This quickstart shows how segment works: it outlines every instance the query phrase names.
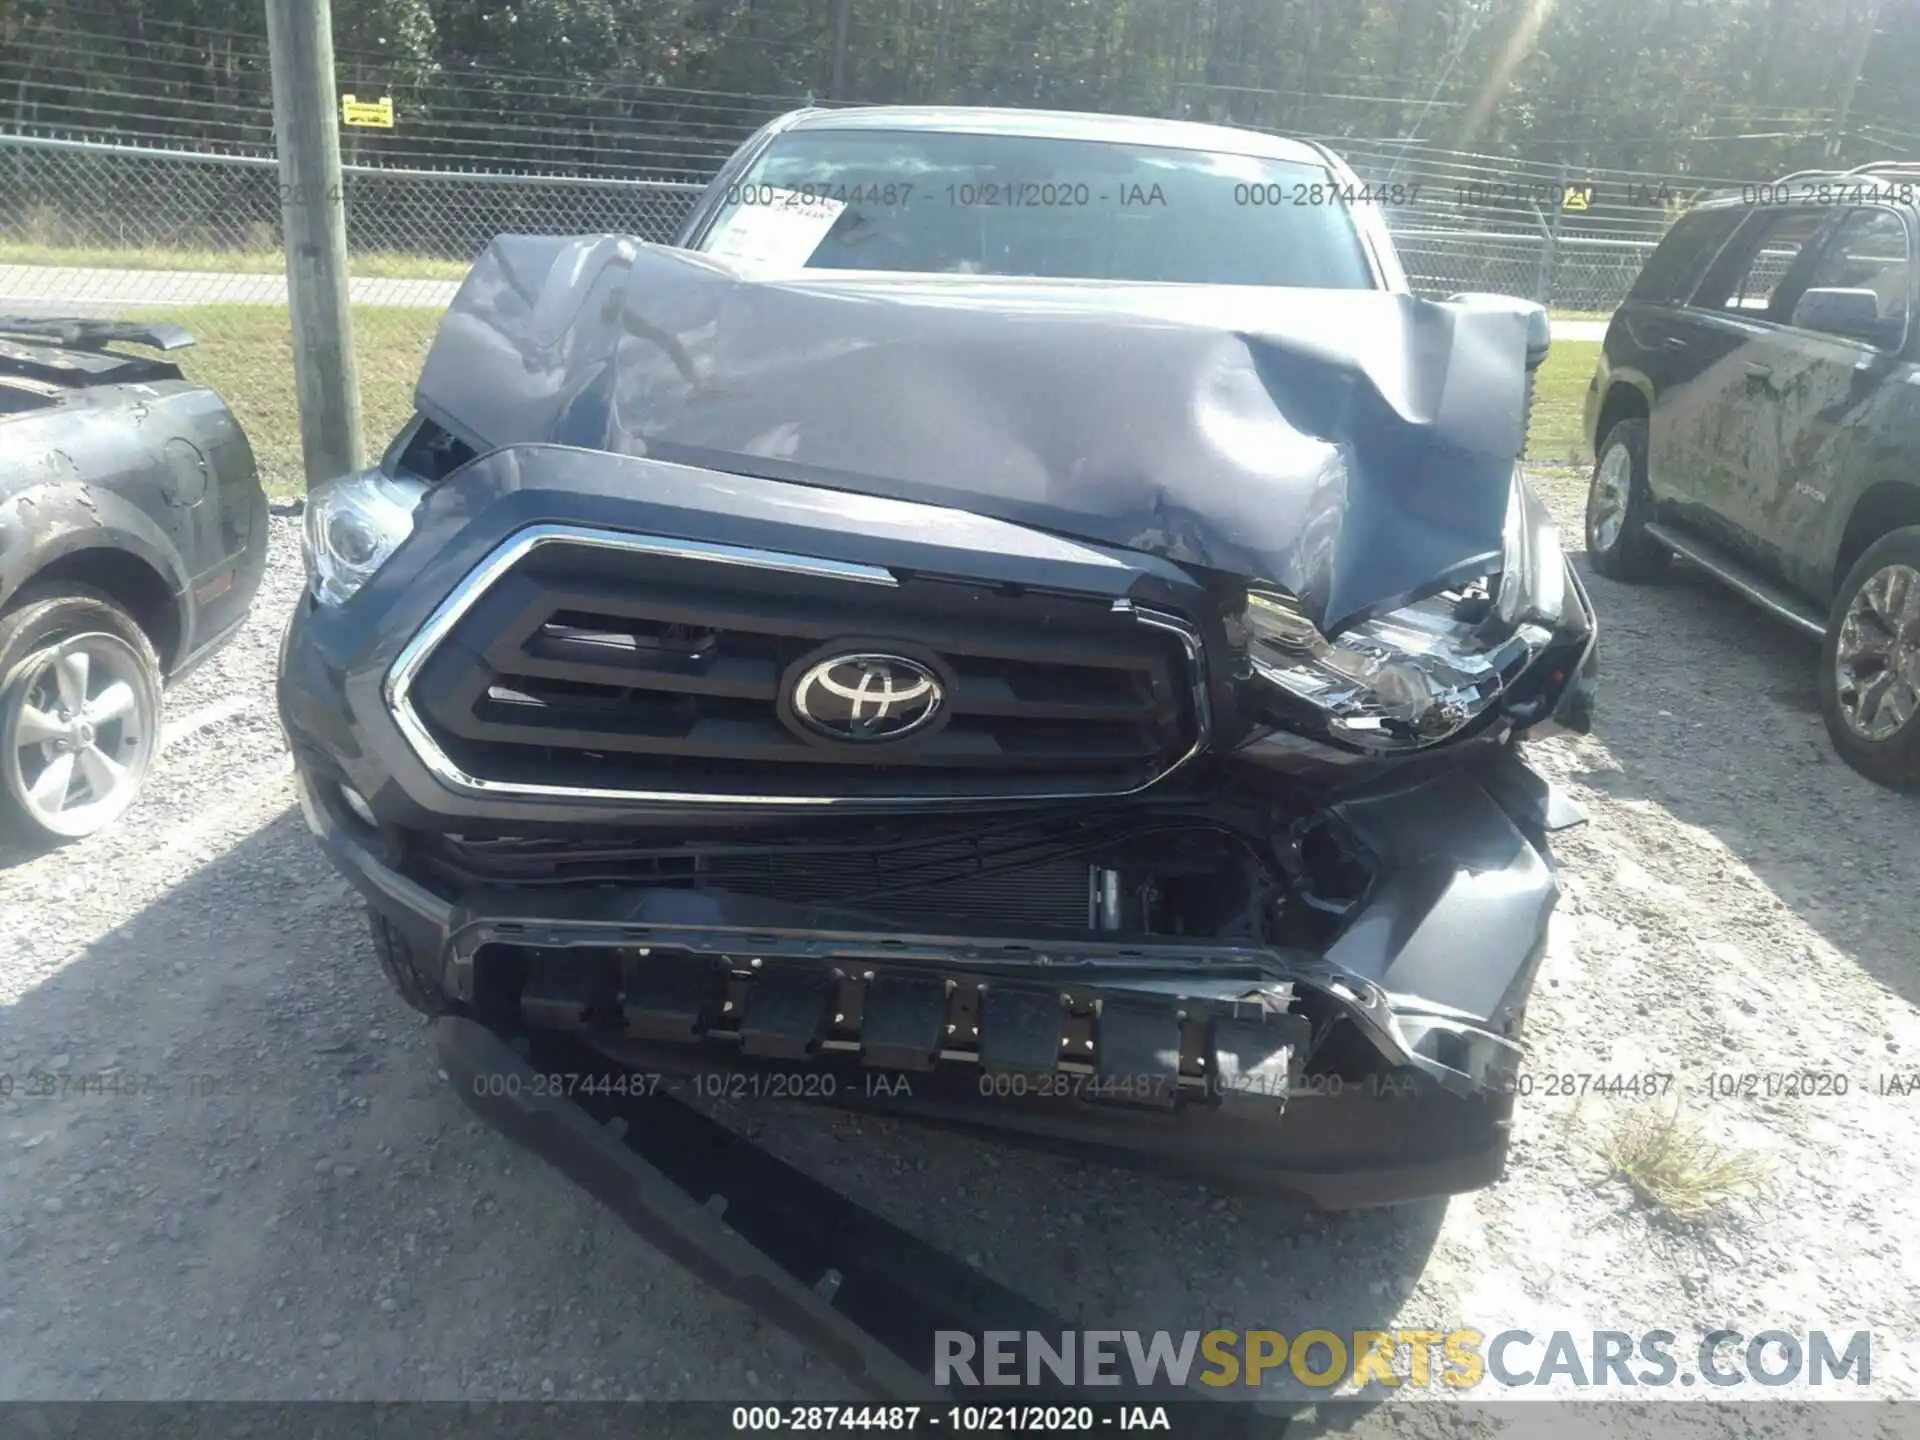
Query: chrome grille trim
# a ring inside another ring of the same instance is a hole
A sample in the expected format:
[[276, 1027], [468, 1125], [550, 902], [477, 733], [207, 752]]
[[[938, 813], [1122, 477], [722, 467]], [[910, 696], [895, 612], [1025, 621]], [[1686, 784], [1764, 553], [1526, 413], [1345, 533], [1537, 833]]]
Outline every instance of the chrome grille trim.
[[[760, 807], [870, 809], [1002, 805], [1005, 797], [901, 795], [897, 796], [755, 795], [583, 787], [492, 780], [466, 773], [441, 747], [411, 701], [411, 686], [440, 643], [467, 612], [524, 557], [543, 545], [562, 543], [738, 565], [786, 573], [897, 588], [898, 580], [886, 569], [822, 558], [562, 524], [540, 524], [514, 533], [468, 573], [432, 613], [390, 666], [383, 689], [389, 712], [418, 759], [443, 785], [474, 796], [691, 805], [744, 809]], [[1019, 796], [1021, 802], [1120, 798], [1141, 793], [1184, 768], [1206, 749], [1211, 733], [1205, 658], [1199, 631], [1185, 619], [1120, 600], [1113, 602], [1113, 611], [1130, 615], [1137, 623], [1174, 634], [1186, 655], [1194, 709], [1194, 742], [1181, 756], [1144, 783], [1123, 791], [1070, 791]]]

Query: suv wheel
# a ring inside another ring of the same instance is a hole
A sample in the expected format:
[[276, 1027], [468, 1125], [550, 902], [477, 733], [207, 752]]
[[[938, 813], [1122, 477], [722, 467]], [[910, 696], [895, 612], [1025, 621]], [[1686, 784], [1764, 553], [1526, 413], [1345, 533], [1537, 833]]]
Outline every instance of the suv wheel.
[[1820, 698], [1823, 717], [1836, 748], [1849, 765], [1873, 781], [1897, 789], [1920, 789], [1920, 526], [1894, 531], [1871, 546], [1850, 569], [1836, 600], [1822, 649]]
[[1631, 583], [1657, 578], [1671, 561], [1671, 554], [1644, 532], [1651, 505], [1647, 479], [1648, 422], [1642, 418], [1618, 421], [1603, 439], [1591, 482], [1586, 513], [1585, 538], [1590, 560], [1596, 570], [1611, 579]]
[[104, 595], [65, 586], [55, 593], [29, 588], [0, 619], [0, 836], [39, 848], [91, 835], [116, 821], [135, 800], [157, 748], [162, 707], [160, 666], [150, 641], [134, 620]]

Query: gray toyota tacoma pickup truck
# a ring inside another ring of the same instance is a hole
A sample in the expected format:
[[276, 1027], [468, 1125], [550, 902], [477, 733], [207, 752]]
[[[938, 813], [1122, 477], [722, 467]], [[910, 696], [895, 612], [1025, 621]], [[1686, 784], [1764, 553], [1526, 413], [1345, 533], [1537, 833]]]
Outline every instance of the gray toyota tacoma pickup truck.
[[988, 109], [806, 111], [768, 125], [714, 179], [672, 248], [621, 237], [500, 237], [471, 270], [423, 365], [414, 417], [375, 468], [314, 488], [307, 517], [310, 588], [286, 631], [278, 693], [311, 829], [368, 902], [378, 955], [408, 1003], [519, 1035], [561, 1032], [635, 1071], [727, 1075], [732, 1092], [821, 1098], [975, 1126], [1184, 1175], [1283, 1188], [1338, 1207], [1483, 1186], [1503, 1169], [1527, 1002], [1558, 891], [1547, 835], [1578, 817], [1522, 759], [1523, 736], [1590, 723], [1595, 625], [1587, 599], [1519, 465], [1531, 371], [1546, 350], [1545, 313], [1503, 297], [1415, 298], [1380, 220], [1379, 194], [1318, 146], [1201, 124]]

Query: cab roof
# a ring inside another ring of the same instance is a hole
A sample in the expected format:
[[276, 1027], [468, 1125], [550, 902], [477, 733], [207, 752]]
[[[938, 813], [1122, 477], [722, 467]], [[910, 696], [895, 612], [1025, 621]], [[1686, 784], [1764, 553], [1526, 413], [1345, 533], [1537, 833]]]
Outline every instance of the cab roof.
[[1316, 143], [1235, 127], [1200, 122], [1084, 112], [971, 106], [863, 106], [838, 108], [815, 108], [791, 113], [778, 123], [782, 131], [861, 130], [897, 131], [918, 130], [1070, 140], [1118, 142], [1204, 152], [1238, 154], [1324, 167], [1335, 162], [1329, 152]]

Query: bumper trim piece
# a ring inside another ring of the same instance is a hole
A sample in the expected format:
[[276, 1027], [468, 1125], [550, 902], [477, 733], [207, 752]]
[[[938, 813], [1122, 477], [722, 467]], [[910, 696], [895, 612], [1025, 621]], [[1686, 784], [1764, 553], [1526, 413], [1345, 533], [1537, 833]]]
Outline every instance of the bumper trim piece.
[[[539, 1074], [590, 1074], [624, 1069], [564, 1037], [540, 1034], [512, 1043], [468, 1018], [443, 1018], [436, 1024], [439, 1061], [460, 1098], [485, 1122], [550, 1163], [620, 1217], [630, 1228], [697, 1277], [761, 1313], [822, 1353], [873, 1394], [897, 1402], [929, 1404], [947, 1397], [931, 1380], [937, 1332], [1035, 1331], [1051, 1337], [1071, 1328], [1070, 1322], [915, 1237], [672, 1096], [646, 1085], [577, 1088], [572, 1099], [536, 1086]], [[1212, 1399], [1205, 1391], [1165, 1384], [1139, 1387], [1123, 1372], [1104, 1400]], [[1043, 1375], [1036, 1387], [1044, 1400], [1083, 1395]], [[1226, 1424], [1253, 1407], [1221, 1407], [1215, 1418]]]
[[[927, 1376], [844, 1314], [851, 1279], [870, 1280], [858, 1267], [858, 1256], [823, 1256], [811, 1275], [783, 1266], [734, 1228], [770, 1198], [818, 1203], [826, 1187], [756, 1151], [760, 1170], [784, 1171], [774, 1183], [743, 1170], [737, 1184], [700, 1194], [651, 1162], [662, 1151], [702, 1138], [716, 1154], [742, 1143], [718, 1124], [665, 1096], [648, 1096], [623, 1107], [635, 1114], [591, 1115], [582, 1105], [544, 1090], [535, 1091], [539, 1072], [530, 1058], [472, 1019], [443, 1018], [436, 1023], [438, 1057], [450, 1083], [465, 1104], [497, 1131], [538, 1155], [611, 1209], [642, 1238], [718, 1290], [768, 1315], [786, 1330], [819, 1349], [858, 1382], [889, 1398], [910, 1402], [938, 1399]], [[606, 1067], [598, 1058], [583, 1072], [578, 1059], [567, 1070], [543, 1052], [540, 1064], [562, 1073], [589, 1073]], [[821, 1297], [817, 1284], [831, 1269], [843, 1277], [831, 1299]], [[904, 1231], [886, 1238], [917, 1245]]]

